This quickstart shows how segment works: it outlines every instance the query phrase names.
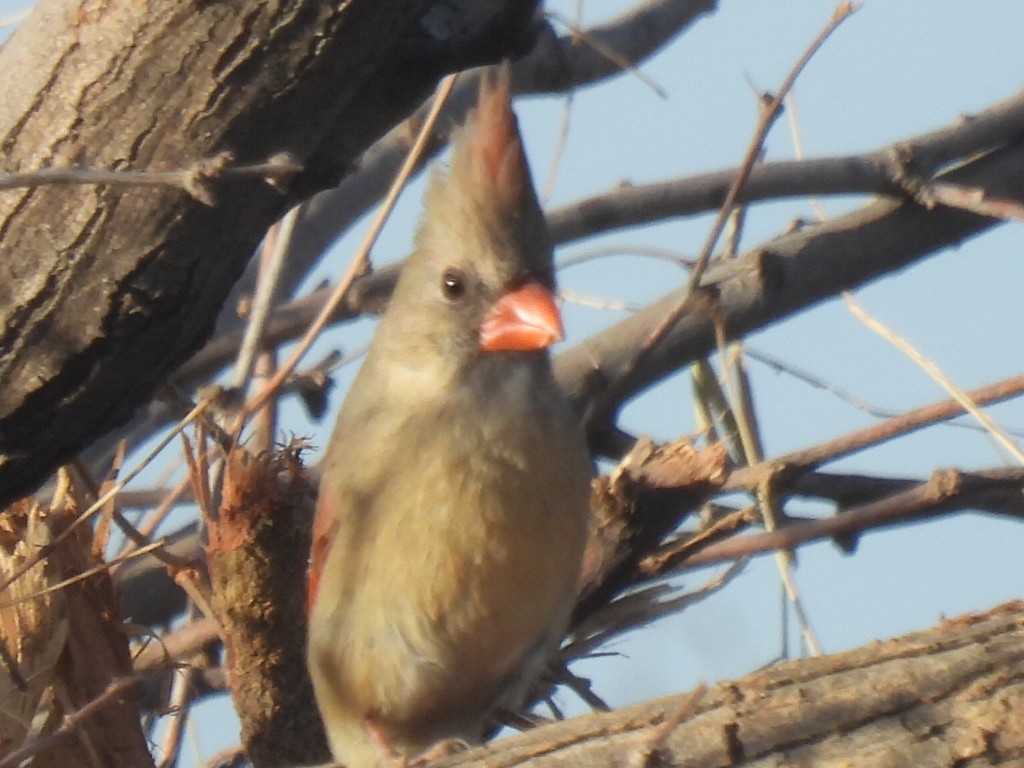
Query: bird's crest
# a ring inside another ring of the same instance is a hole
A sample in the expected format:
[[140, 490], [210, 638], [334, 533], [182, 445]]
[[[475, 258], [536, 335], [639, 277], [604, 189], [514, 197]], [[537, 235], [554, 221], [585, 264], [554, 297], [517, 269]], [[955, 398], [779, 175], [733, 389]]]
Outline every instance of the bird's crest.
[[455, 164], [467, 162], [481, 191], [489, 191], [507, 206], [521, 206], [532, 193], [532, 182], [519, 131], [516, 117], [512, 109], [509, 68], [506, 64], [493, 75], [485, 75], [481, 82], [478, 104], [466, 129], [465, 156], [454, 160]]

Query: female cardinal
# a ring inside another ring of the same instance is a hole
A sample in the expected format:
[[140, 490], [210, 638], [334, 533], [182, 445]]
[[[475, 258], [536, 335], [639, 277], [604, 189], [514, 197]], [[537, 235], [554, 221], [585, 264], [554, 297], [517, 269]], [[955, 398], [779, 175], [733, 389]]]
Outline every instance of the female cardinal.
[[416, 241], [367, 356], [343, 406], [324, 459], [311, 562], [308, 666], [334, 757], [349, 768], [374, 768], [448, 740], [480, 741], [492, 725], [496, 707], [513, 708], [562, 638], [574, 599], [589, 522], [589, 485], [592, 469], [580, 426], [553, 378], [547, 348], [562, 337], [562, 325], [552, 294], [554, 279], [551, 249], [510, 103], [507, 72], [482, 85], [478, 105], [455, 145], [449, 175], [433, 177]]

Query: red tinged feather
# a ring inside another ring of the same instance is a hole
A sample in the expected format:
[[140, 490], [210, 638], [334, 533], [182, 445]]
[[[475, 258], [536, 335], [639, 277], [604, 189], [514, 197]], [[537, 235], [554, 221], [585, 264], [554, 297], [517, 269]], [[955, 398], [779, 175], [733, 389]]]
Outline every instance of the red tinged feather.
[[317, 506], [312, 533], [312, 538], [307, 587], [307, 613], [312, 614], [319, 588], [320, 577], [331, 541], [337, 528], [337, 518], [335, 512], [322, 498]]
[[483, 83], [476, 111], [474, 131], [469, 139], [474, 165], [484, 177], [477, 181], [483, 191], [491, 193], [506, 206], [510, 208], [527, 203], [533, 192], [529, 167], [523, 150], [516, 117], [511, 106], [510, 82], [505, 70], [491, 83]]
[[553, 377], [546, 348], [564, 335], [554, 296], [554, 268], [544, 217], [536, 197], [511, 104], [507, 69], [482, 84], [478, 106], [455, 141], [449, 173], [434, 173], [415, 243], [370, 348], [343, 405], [325, 454], [311, 556], [309, 670], [334, 757], [348, 768], [393, 768], [397, 756], [414, 758], [447, 739], [479, 742], [493, 726], [496, 709], [516, 709], [561, 640], [574, 602], [589, 525], [589, 485], [592, 469], [580, 424]]

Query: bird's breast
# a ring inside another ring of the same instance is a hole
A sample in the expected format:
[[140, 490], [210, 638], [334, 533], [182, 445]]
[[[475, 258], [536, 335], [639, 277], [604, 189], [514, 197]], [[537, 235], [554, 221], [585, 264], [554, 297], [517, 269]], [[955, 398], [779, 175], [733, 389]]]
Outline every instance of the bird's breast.
[[483, 714], [531, 649], [557, 624], [564, 622], [573, 601], [588, 524], [589, 466], [582, 440], [562, 410], [526, 397], [510, 402], [499, 389], [487, 404], [470, 406], [456, 397], [418, 424], [407, 424], [393, 455], [394, 475], [374, 499], [373, 530], [366, 540], [363, 578], [352, 608], [365, 624], [350, 631], [366, 697], [378, 712], [397, 721], [414, 721], [437, 709], [439, 700]]

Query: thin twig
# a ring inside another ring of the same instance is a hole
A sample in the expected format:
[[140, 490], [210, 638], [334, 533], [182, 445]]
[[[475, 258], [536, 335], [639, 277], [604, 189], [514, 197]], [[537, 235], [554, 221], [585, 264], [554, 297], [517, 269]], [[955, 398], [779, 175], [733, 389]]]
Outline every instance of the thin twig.
[[136, 672], [163, 670], [181, 660], [197, 654], [206, 646], [212, 643], [221, 641], [222, 635], [219, 623], [214, 619], [198, 618], [167, 634], [152, 637], [153, 642], [146, 642], [133, 659], [133, 667]]
[[927, 359], [905, 339], [896, 334], [866, 312], [856, 301], [851, 293], [843, 292], [844, 301], [850, 312], [870, 329], [888, 341], [921, 368], [948, 393], [968, 413], [983, 427], [995, 441], [1009, 452], [1019, 464], [1024, 465], [1024, 454], [1019, 447], [994, 420], [981, 410], [970, 395], [954, 384], [938, 367], [935, 363]]
[[10, 752], [0, 760], [0, 768], [8, 768], [19, 765], [22, 761], [42, 751], [61, 743], [70, 738], [83, 722], [99, 713], [104, 707], [118, 703], [146, 678], [141, 675], [132, 676], [111, 681], [102, 693], [75, 711], [65, 716], [59, 728], [52, 732], [29, 740], [20, 747]]
[[47, 545], [41, 548], [10, 576], [0, 582], [0, 592], [6, 589], [12, 582], [21, 577], [37, 563], [46, 557], [53, 549], [70, 535], [76, 527], [90, 519], [148, 466], [185, 427], [201, 415], [211, 403], [205, 399], [198, 404], [180, 421], [176, 425], [138, 465], [121, 480], [115, 483]]
[[148, 514], [144, 522], [137, 526], [140, 533], [147, 537], [151, 536], [179, 501], [185, 503], [185, 492], [191, 488], [188, 478], [183, 478], [171, 491], [161, 491], [163, 497], [156, 508]]
[[[764, 457], [763, 444], [752, 391], [744, 362], [744, 344], [741, 340], [729, 344], [721, 314], [715, 311], [712, 316], [716, 342], [722, 364], [731, 420], [736, 426], [739, 443], [735, 450], [742, 456], [742, 463], [748, 466], [762, 461]], [[774, 557], [784, 597], [792, 608], [806, 647], [812, 656], [822, 656], [822, 648], [803, 604], [795, 572], [795, 557], [790, 550], [776, 550]], [[781, 527], [782, 516], [774, 486], [774, 476], [767, 474], [754, 493], [759, 513], [765, 529], [770, 532]], [[728, 218], [727, 240], [722, 257], [731, 259], [737, 255], [744, 218], [745, 207], [736, 205]]]
[[266, 323], [273, 309], [279, 281], [287, 256], [294, 231], [303, 206], [299, 205], [290, 209], [283, 218], [271, 228], [261, 250], [261, 257], [259, 278], [232, 378], [232, 386], [241, 390], [249, 380], [255, 361], [260, 349]]
[[[794, 94], [790, 92], [785, 101], [786, 115], [794, 150], [794, 159], [799, 160], [805, 160], [805, 155], [799, 118], [799, 112]], [[817, 196], [811, 196], [810, 203], [819, 221], [826, 221], [829, 217]]]
[[660, 84], [641, 70], [630, 60], [595, 36], [590, 34], [579, 25], [558, 13], [548, 10], [545, 15], [551, 19], [559, 22], [571, 31], [573, 40], [582, 40], [597, 53], [611, 62], [617, 67], [632, 74], [660, 98], [667, 99], [667, 92]]
[[116, 185], [177, 187], [197, 197], [202, 197], [196, 191], [204, 185], [216, 180], [261, 180], [274, 181], [285, 180], [301, 172], [304, 166], [284, 157], [272, 158], [265, 162], [230, 167], [231, 154], [223, 153], [216, 156], [197, 161], [189, 168], [163, 171], [143, 170], [107, 170], [79, 167], [47, 168], [23, 172], [0, 173], [0, 190], [74, 184], [91, 185]]
[[[126, 561], [128, 555], [140, 549], [144, 549], [156, 558], [172, 568], [185, 568], [195, 565], [191, 559], [179, 557], [165, 550], [162, 546], [153, 550], [151, 537], [144, 533], [128, 520], [117, 506], [118, 498], [112, 498], [107, 505], [110, 518], [124, 535], [131, 546], [125, 546], [116, 558], [107, 562], [113, 574], [116, 570], [116, 566]], [[94, 498], [100, 495], [111, 486], [117, 475], [116, 471], [123, 457], [123, 440], [115, 462], [115, 472], [112, 478], [104, 484], [105, 488], [98, 487], [82, 460], [76, 459], [72, 464], [81, 482], [87, 486], [87, 490]]]
[[693, 259], [686, 258], [667, 248], [645, 245], [613, 245], [592, 248], [557, 259], [556, 266], [560, 272], [571, 267], [601, 258], [631, 255], [661, 260], [686, 269], [691, 269], [694, 263]]
[[248, 756], [244, 748], [240, 747], [234, 747], [220, 751], [207, 761], [201, 768], [238, 768], [243, 765], [248, 761]]
[[663, 760], [658, 756], [673, 731], [694, 714], [708, 690], [706, 684], [700, 682], [693, 691], [688, 694], [672, 709], [658, 726], [644, 732], [635, 752], [631, 753], [627, 762], [628, 768], [646, 768], [663, 765]]
[[[765, 472], [783, 466], [788, 472], [803, 472], [812, 470], [827, 462], [836, 460], [894, 438], [963, 414], [964, 406], [956, 400], [947, 399], [908, 412], [898, 417], [819, 444], [813, 447], [771, 458], [760, 464], [733, 470], [723, 485], [722, 491], [755, 489], [759, 477]], [[1024, 374], [1003, 380], [965, 393], [969, 401], [981, 406], [1020, 396], [1024, 391]]]
[[162, 743], [162, 758], [156, 768], [173, 768], [178, 762], [180, 755], [183, 731], [187, 725], [192, 695], [192, 683], [193, 669], [187, 665], [173, 670], [168, 712], [169, 723], [167, 724]]
[[[767, 367], [774, 372], [787, 375], [802, 383], [831, 395], [853, 408], [878, 419], [893, 419], [902, 416], [901, 412], [865, 400], [853, 392], [842, 387], [829, 380], [791, 362], [752, 347], [749, 343], [744, 343], [745, 356]], [[984, 431], [984, 427], [978, 424], [969, 422], [950, 422], [944, 426], [973, 431]], [[1004, 428], [1007, 434], [1024, 439], [1024, 430]]]
[[796, 79], [813, 56], [837, 27], [856, 10], [857, 6], [847, 1], [837, 7], [828, 23], [793, 67], [777, 93], [767, 98], [765, 106], [760, 112], [757, 127], [738, 172], [729, 189], [710, 230], [690, 276], [684, 296], [649, 334], [624, 366], [616, 380], [595, 403], [589, 415], [590, 420], [603, 415], [609, 402], [613, 400], [622, 382], [626, 381], [635, 369], [643, 363], [669, 331], [675, 326], [685, 313], [693, 308], [699, 295], [700, 282], [709, 263], [716, 244], [735, 206], [739, 201], [744, 185], [761, 153], [765, 137], [778, 116], [784, 99], [791, 89]]
[[295, 368], [340, 305], [353, 281], [364, 271], [369, 253], [407, 180], [412, 173], [429, 140], [442, 108], [454, 85], [457, 75], [449, 75], [440, 84], [433, 104], [402, 167], [390, 188], [367, 235], [343, 277], [336, 285], [331, 295], [290, 356], [258, 394], [245, 405], [244, 414], [251, 415], [260, 409], [275, 393]]
[[[761, 155], [767, 134], [779, 116], [784, 101], [804, 68], [831, 35], [857, 8], [852, 2], [844, 2], [838, 6], [827, 24], [792, 68], [777, 93], [768, 96], [760, 113], [754, 136], [740, 165], [735, 179], [729, 189], [698, 257], [687, 286], [687, 293], [692, 295], [698, 290], [718, 240], [740, 198], [741, 193], [751, 172]], [[674, 325], [684, 308], [680, 306], [677, 317], [669, 322], [666, 329], [656, 337], [652, 333], [651, 344], [656, 344], [664, 333]]]
[[939, 470], [928, 480], [907, 491], [897, 493], [878, 501], [854, 507], [832, 517], [787, 525], [773, 532], [734, 537], [713, 543], [694, 553], [682, 556], [671, 564], [677, 569], [688, 569], [783, 548], [790, 549], [802, 544], [826, 538], [846, 538], [864, 531], [891, 525], [901, 524], [969, 508], [976, 495], [1007, 487], [1022, 490], [1021, 480], [990, 479], [979, 474], [968, 474], [955, 470]]
[[125, 555], [121, 555], [108, 561], [97, 564], [82, 572], [53, 584], [34, 593], [10, 600], [0, 601], [0, 609], [11, 607], [20, 603], [33, 600], [61, 590], [71, 585], [85, 580], [98, 573], [130, 560], [150, 554], [154, 554], [166, 545], [166, 540], [160, 539]]
[[[553, 193], [557, 181], [567, 145], [572, 113], [572, 109], [575, 92], [569, 89], [562, 102], [561, 117], [552, 159], [539, 195], [542, 204], [546, 204]], [[573, 43], [583, 39], [575, 30], [582, 30], [583, 0], [577, 0], [574, 11], [574, 17], [570, 28], [573, 32]]]
[[964, 210], [984, 216], [1011, 221], [1024, 221], [1024, 205], [1011, 199], [991, 197], [985, 189], [973, 188], [946, 182], [926, 182], [924, 189], [932, 202]]

